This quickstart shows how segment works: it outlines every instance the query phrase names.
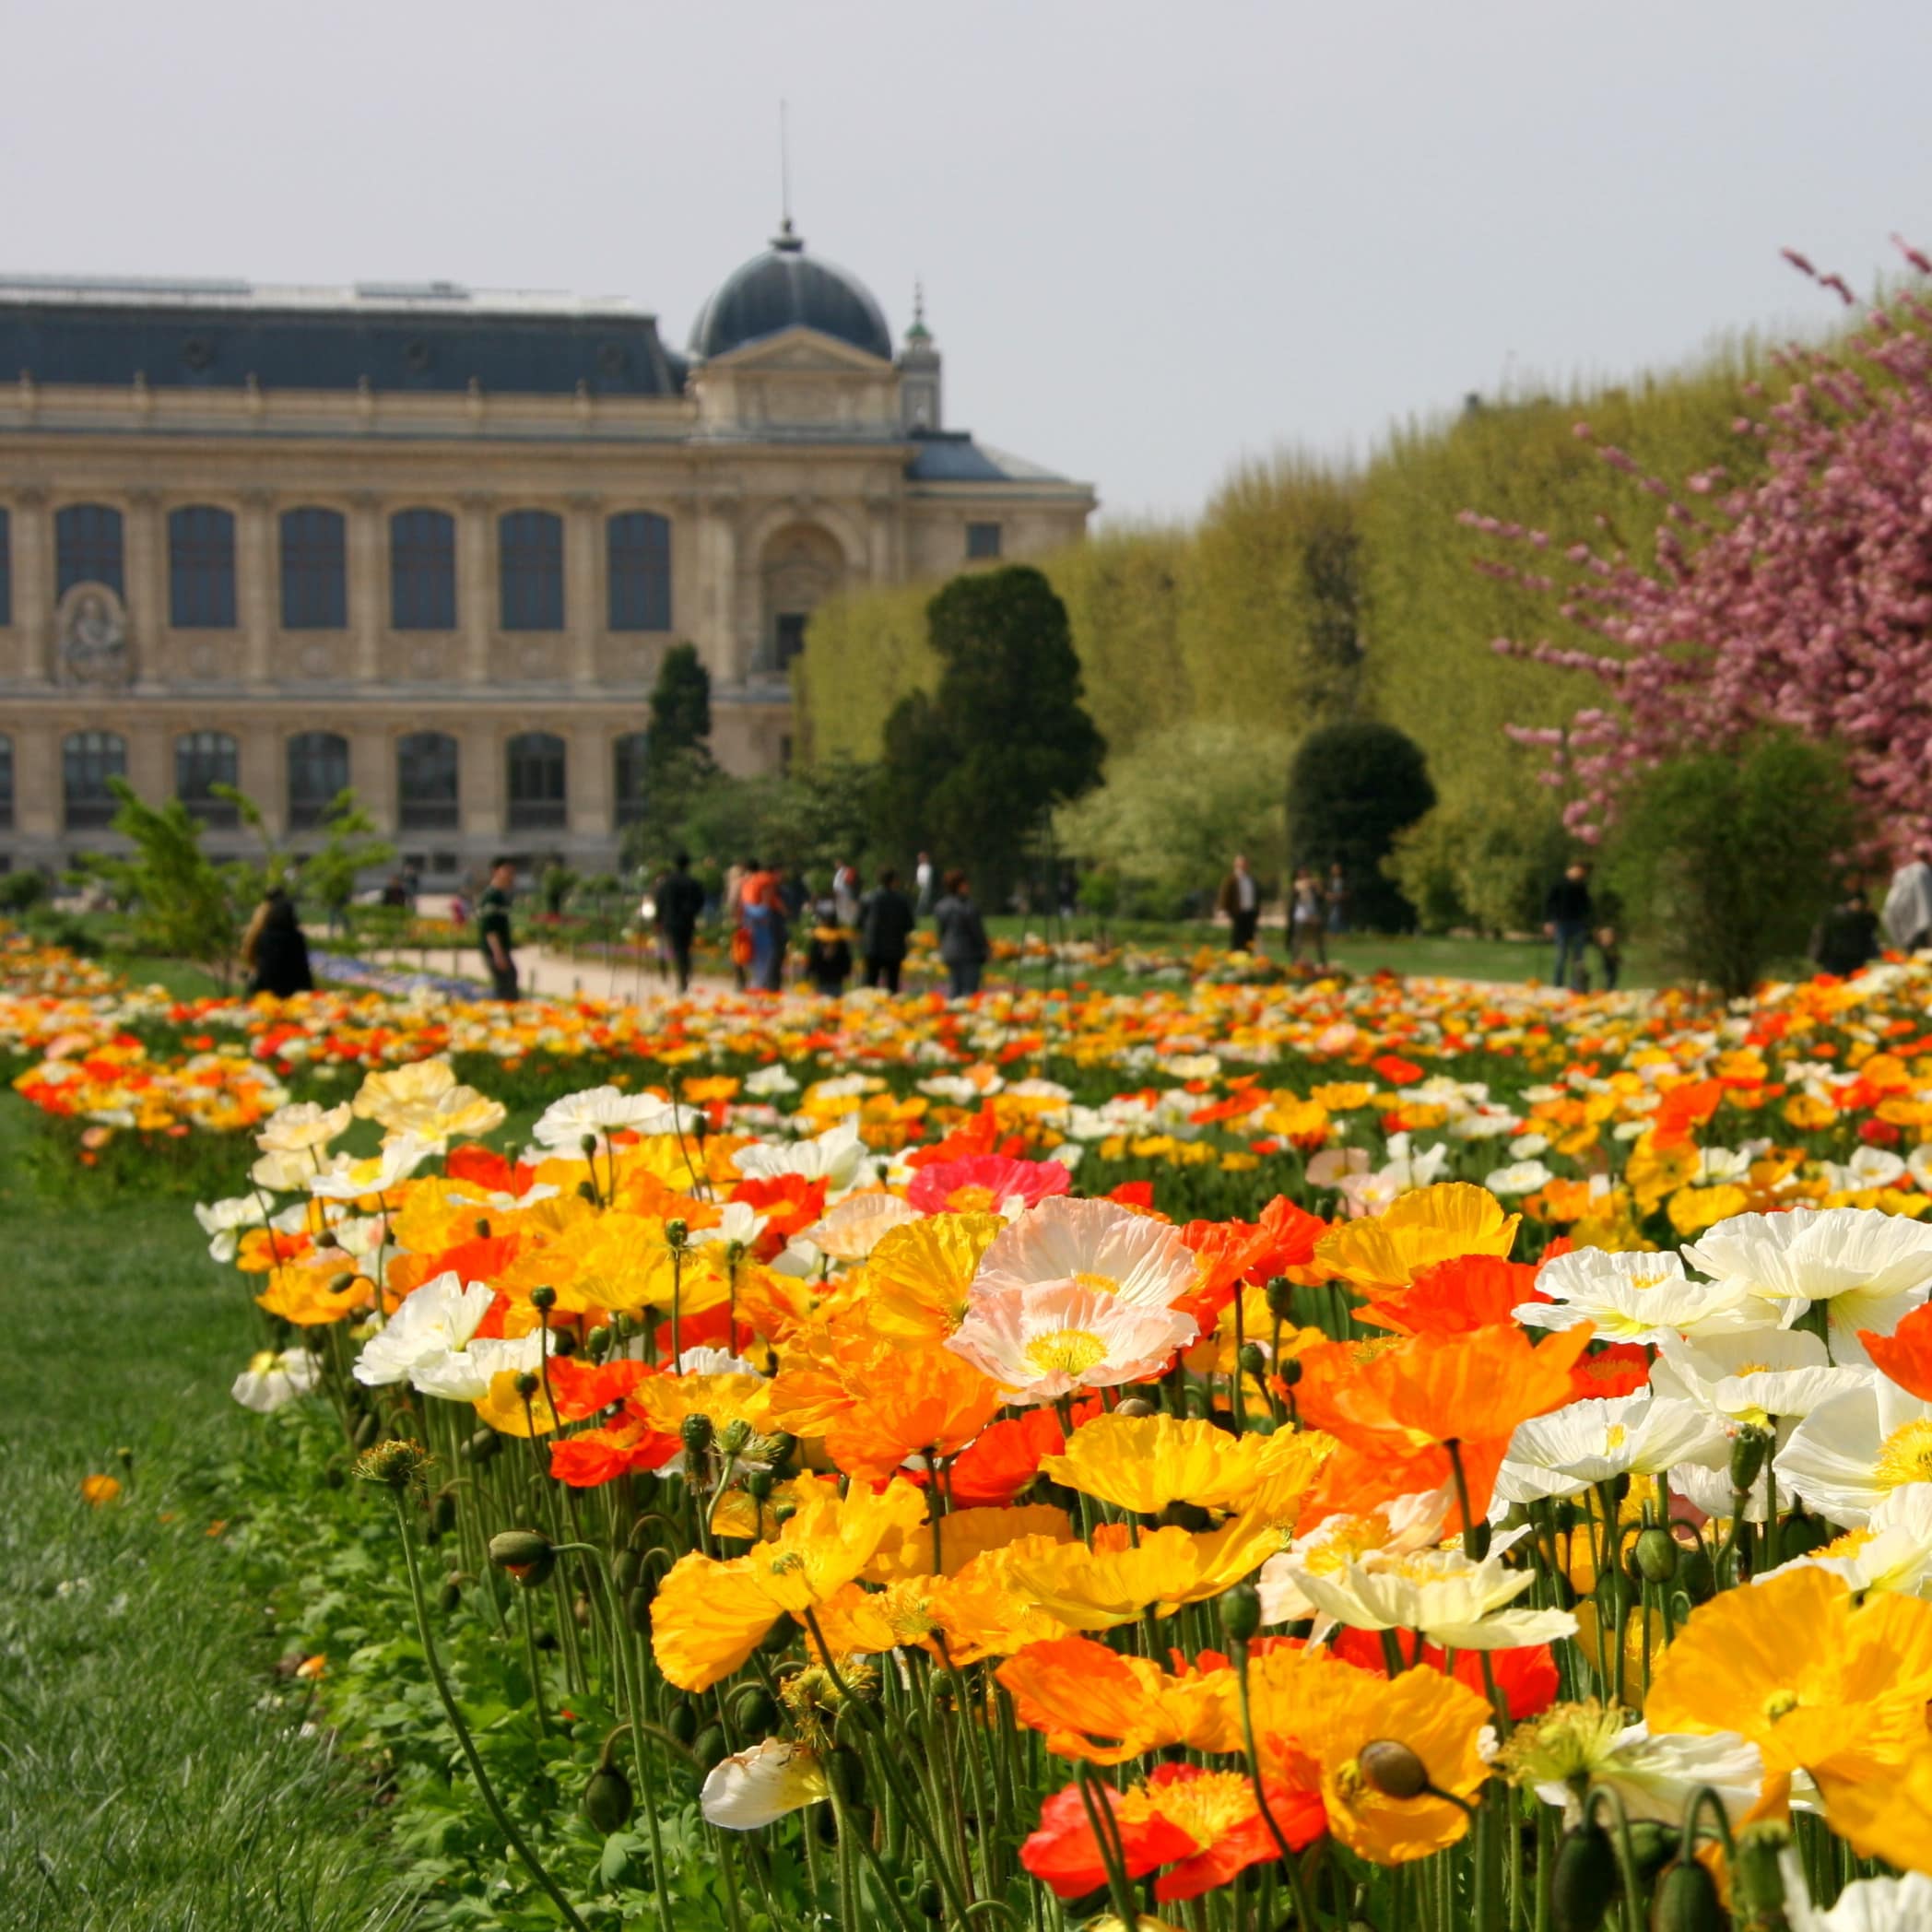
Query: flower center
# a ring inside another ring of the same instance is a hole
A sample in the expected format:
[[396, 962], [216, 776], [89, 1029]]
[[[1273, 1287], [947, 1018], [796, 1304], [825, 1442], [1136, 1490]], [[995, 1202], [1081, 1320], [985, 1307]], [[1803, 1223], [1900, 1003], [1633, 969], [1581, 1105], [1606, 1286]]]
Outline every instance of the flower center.
[[1775, 1691], [1764, 1700], [1761, 1709], [1764, 1718], [1774, 1724], [1797, 1708], [1801, 1701], [1796, 1690], [1785, 1689]]
[[1894, 1432], [1881, 1446], [1874, 1470], [1874, 1480], [1879, 1488], [1888, 1490], [1913, 1483], [1932, 1481], [1932, 1419], [1912, 1421]]
[[1079, 1271], [1071, 1278], [1078, 1285], [1093, 1292], [1113, 1295], [1118, 1293], [1120, 1287], [1118, 1278], [1111, 1276], [1087, 1271]]
[[1622, 1447], [1627, 1434], [1627, 1426], [1620, 1422], [1611, 1425], [1607, 1429], [1606, 1443], [1607, 1448], [1613, 1451]]
[[249, 1372], [257, 1375], [266, 1375], [275, 1371], [278, 1363], [278, 1358], [276, 1352], [271, 1350], [263, 1350], [252, 1355], [249, 1365]]
[[1081, 1374], [1103, 1360], [1109, 1349], [1104, 1338], [1090, 1331], [1071, 1329], [1039, 1337], [1026, 1344], [1024, 1354], [1029, 1363], [1043, 1375], [1054, 1373]]
[[957, 1187], [948, 1194], [946, 1206], [949, 1213], [983, 1213], [996, 1210], [1000, 1200], [995, 1190], [983, 1184], [974, 1184]]

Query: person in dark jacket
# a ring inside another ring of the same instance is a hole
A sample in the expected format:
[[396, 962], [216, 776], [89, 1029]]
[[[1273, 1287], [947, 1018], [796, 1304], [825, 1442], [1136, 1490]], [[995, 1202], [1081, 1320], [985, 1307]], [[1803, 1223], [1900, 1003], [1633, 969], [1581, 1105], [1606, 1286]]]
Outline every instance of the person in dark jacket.
[[983, 968], [991, 949], [979, 910], [972, 902], [965, 873], [956, 869], [946, 874], [946, 892], [933, 909], [941, 961], [948, 967], [950, 998], [962, 998], [979, 993]]
[[691, 972], [691, 956], [697, 925], [706, 900], [703, 886], [691, 876], [689, 855], [681, 850], [674, 854], [671, 868], [658, 880], [654, 892], [657, 928], [674, 967], [679, 992], [689, 991]]
[[865, 985], [899, 993], [909, 937], [916, 922], [913, 904], [899, 888], [897, 870], [889, 867], [881, 870], [878, 884], [861, 903], [859, 930]]
[[308, 947], [292, 901], [284, 889], [275, 886], [265, 895], [242, 940], [242, 956], [250, 970], [246, 991], [251, 995], [266, 993], [280, 997], [314, 990]]
[[1573, 975], [1586, 972], [1586, 954], [1593, 932], [1593, 903], [1589, 885], [1589, 866], [1584, 860], [1573, 861], [1550, 889], [1545, 902], [1545, 933], [1556, 942], [1551, 984], [1560, 987], [1571, 985]]
[[805, 952], [804, 970], [819, 995], [831, 998], [842, 998], [854, 964], [851, 948], [843, 928], [839, 925], [836, 901], [826, 898], [816, 908], [816, 922]]
[[1863, 889], [1854, 889], [1824, 916], [1814, 943], [1813, 955], [1820, 971], [1840, 977], [1850, 977], [1876, 959], [1881, 949], [1879, 915], [1872, 910]]

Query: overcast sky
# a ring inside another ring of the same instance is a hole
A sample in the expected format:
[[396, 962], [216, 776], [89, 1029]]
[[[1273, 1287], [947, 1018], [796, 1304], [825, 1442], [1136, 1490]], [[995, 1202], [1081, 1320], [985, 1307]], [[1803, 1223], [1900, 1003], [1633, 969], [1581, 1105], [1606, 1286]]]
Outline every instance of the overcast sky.
[[332, 0], [0, 2], [8, 97], [0, 124], [0, 269], [238, 276], [272, 282], [437, 278], [631, 297], [680, 345], [707, 290], [765, 241], [778, 218], [778, 100], [791, 101], [795, 215], [808, 244], [859, 273], [902, 331], [918, 274], [947, 366], [948, 421], [1097, 485], [1109, 515], [1192, 513], [1235, 458], [1284, 443], [1363, 454], [1393, 421], [1532, 374], [1614, 373], [1692, 354], [1722, 330], [1831, 314], [1777, 258], [1787, 242], [1867, 284], [1895, 228], [1932, 242], [1932, 6], [1919, 0], [927, 0], [927, 5], [748, 0]]

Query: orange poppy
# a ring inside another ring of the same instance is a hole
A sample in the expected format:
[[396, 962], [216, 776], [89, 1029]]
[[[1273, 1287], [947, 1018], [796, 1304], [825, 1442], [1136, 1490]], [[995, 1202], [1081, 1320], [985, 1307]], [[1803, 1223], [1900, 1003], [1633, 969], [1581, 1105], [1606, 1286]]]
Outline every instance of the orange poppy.
[[1872, 1361], [1883, 1374], [1919, 1400], [1932, 1400], [1932, 1302], [1925, 1303], [1904, 1317], [1890, 1337], [1867, 1329], [1857, 1333]]
[[1409, 1334], [1451, 1334], [1510, 1323], [1516, 1305], [1550, 1299], [1536, 1289], [1537, 1265], [1514, 1263], [1491, 1255], [1467, 1255], [1419, 1268], [1408, 1286], [1356, 1309], [1357, 1319], [1369, 1325]]
[[1102, 1764], [1116, 1764], [1152, 1750], [1179, 1746], [1206, 1753], [1241, 1749], [1235, 1676], [1225, 1656], [1204, 1651], [1195, 1666], [1182, 1666], [1178, 1652], [1172, 1675], [1149, 1659], [1117, 1653], [1085, 1636], [1076, 1634], [1023, 1647], [996, 1670], [997, 1681], [1013, 1695], [1018, 1722], [1044, 1735], [1048, 1749], [1058, 1755]]

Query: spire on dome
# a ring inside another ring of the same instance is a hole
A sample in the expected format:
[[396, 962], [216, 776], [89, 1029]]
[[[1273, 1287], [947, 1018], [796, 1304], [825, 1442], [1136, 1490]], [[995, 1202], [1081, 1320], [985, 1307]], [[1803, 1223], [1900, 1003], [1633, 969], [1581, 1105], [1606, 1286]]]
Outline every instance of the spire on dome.
[[913, 321], [906, 333], [907, 343], [925, 343], [932, 339], [925, 319], [925, 300], [923, 279], [915, 278], [913, 299]]

